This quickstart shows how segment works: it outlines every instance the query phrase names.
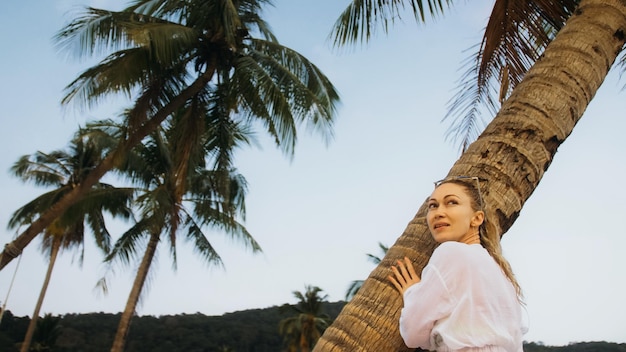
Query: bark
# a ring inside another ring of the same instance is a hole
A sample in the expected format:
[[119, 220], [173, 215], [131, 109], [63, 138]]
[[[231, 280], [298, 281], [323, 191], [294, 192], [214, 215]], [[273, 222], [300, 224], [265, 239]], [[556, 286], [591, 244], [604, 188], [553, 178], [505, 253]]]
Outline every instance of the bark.
[[[480, 185], [489, 211], [504, 234], [513, 224], [523, 205], [533, 192], [552, 161], [557, 149], [570, 134], [604, 79], [623, 46], [626, 29], [626, 2], [613, 0], [583, 0], [577, 10], [551, 44], [547, 47], [543, 56], [530, 70], [486, 129], [451, 168], [448, 175], [472, 175], [487, 180]], [[406, 255], [412, 260], [418, 273], [424, 268], [435, 246], [425, 221], [426, 208], [423, 204], [404, 232], [370, 275], [356, 295], [345, 307], [315, 346], [314, 351], [408, 351], [398, 332], [398, 320], [402, 305], [402, 298], [387, 280], [391, 265]]]
[[172, 113], [194, 95], [201, 91], [208, 83], [213, 75], [214, 70], [209, 70], [197, 79], [188, 87], [155, 114], [152, 118], [139, 128], [126, 140], [120, 143], [119, 147], [94, 168], [77, 187], [71, 190], [52, 206], [11, 242], [6, 244], [4, 249], [0, 255], [0, 270], [22, 253], [23, 249], [53, 221], [84, 196], [89, 190], [94, 185], [103, 177], [105, 173], [111, 170], [116, 164], [123, 157], [146, 136], [153, 131]]
[[23, 342], [20, 349], [20, 352], [28, 352], [33, 338], [43, 301], [45, 297], [52, 273], [61, 244], [61, 236], [55, 236], [54, 238], [48, 267], [42, 288], [37, 302]]
[[121, 316], [117, 331], [112, 345], [111, 352], [120, 352], [124, 351], [126, 340], [133, 315], [134, 316], [136, 308], [138, 302], [158, 245], [159, 239], [159, 233], [155, 233], [150, 236], [150, 239], [139, 267], [130, 293], [124, 311]]

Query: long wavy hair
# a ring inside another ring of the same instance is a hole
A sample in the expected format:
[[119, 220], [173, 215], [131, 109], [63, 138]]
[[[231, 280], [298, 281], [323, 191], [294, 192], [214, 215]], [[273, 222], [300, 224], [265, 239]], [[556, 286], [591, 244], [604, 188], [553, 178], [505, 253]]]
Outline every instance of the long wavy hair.
[[451, 177], [437, 183], [437, 187], [442, 184], [447, 183], [452, 183], [463, 187], [466, 193], [471, 198], [471, 206], [474, 211], [483, 211], [485, 215], [483, 223], [479, 227], [479, 231], [480, 243], [487, 251], [500, 267], [505, 275], [513, 285], [520, 300], [522, 299], [522, 293], [520, 285], [516, 279], [510, 264], [503, 256], [501, 246], [501, 235], [488, 213], [479, 188], [478, 180], [473, 178], [467, 177], [457, 178]]

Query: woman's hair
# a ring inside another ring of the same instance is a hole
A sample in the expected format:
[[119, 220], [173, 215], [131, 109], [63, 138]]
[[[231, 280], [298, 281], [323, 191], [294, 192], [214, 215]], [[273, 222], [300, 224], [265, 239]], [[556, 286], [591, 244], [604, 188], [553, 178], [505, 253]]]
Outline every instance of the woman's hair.
[[515, 277], [509, 262], [503, 257], [500, 242], [501, 237], [497, 228], [488, 215], [485, 208], [483, 199], [479, 188], [477, 187], [478, 179], [467, 178], [457, 179], [452, 178], [439, 182], [437, 186], [444, 183], [453, 183], [462, 186], [471, 199], [471, 206], [476, 211], [483, 211], [485, 214], [483, 223], [479, 227], [479, 231], [480, 243], [487, 251], [501, 268], [504, 273], [513, 285], [520, 300], [522, 296], [521, 288]]

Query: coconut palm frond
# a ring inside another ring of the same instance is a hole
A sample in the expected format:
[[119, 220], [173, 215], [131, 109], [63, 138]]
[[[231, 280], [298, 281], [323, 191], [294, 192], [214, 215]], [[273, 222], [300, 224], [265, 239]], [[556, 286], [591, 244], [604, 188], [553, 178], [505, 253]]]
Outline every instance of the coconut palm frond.
[[448, 111], [444, 120], [450, 118], [452, 122], [446, 134], [447, 138], [453, 138], [464, 151], [471, 142], [476, 139], [486, 124], [482, 117], [485, 112], [494, 117], [501, 104], [524, 76], [527, 71], [540, 56], [547, 45], [562, 26], [578, 4], [579, 0], [558, 1], [507, 1], [499, 0], [495, 3], [481, 42], [463, 64], [467, 69], [460, 81], [455, 95], [448, 104]]
[[384, 33], [387, 34], [391, 26], [397, 21], [401, 20], [403, 14], [408, 7], [418, 23], [425, 23], [427, 19], [427, 14], [436, 17], [443, 14], [446, 7], [450, 6], [451, 0], [430, 0], [426, 1], [418, 0], [400, 0], [380, 1], [376, 2], [365, 0], [353, 0], [343, 12], [335, 23], [329, 38], [335, 47], [350, 45], [367, 43], [376, 33], [377, 27], [381, 27]]
[[309, 127], [313, 128], [329, 141], [332, 137], [332, 117], [339, 99], [337, 91], [319, 69], [296, 52], [271, 42], [252, 41], [250, 55], [238, 58], [229, 88], [242, 97], [241, 112], [249, 117], [262, 121], [268, 133], [273, 136], [276, 144], [288, 155], [293, 155], [293, 149], [297, 140], [297, 126], [303, 122]]
[[208, 240], [206, 236], [202, 230], [201, 226], [197, 224], [191, 216], [187, 216], [185, 225], [186, 231], [185, 236], [187, 241], [192, 242], [194, 251], [202, 257], [207, 265], [216, 265], [223, 268], [224, 266], [222, 259], [216, 250]]

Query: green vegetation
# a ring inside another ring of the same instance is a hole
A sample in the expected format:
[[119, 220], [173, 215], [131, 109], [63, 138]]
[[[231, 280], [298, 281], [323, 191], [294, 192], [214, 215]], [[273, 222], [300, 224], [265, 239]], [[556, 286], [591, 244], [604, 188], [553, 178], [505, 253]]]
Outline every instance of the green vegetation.
[[[81, 263], [84, 253], [85, 231], [92, 233], [96, 244], [106, 255], [110, 250], [110, 235], [105, 224], [104, 212], [106, 211], [112, 216], [128, 219], [133, 215], [129, 206], [133, 193], [132, 189], [115, 187], [98, 181], [79, 202], [69, 208], [42, 232], [43, 240], [42, 248], [49, 258], [49, 264], [43, 286], [33, 314], [35, 318], [31, 322], [24, 341], [23, 351], [28, 351], [37, 323], [37, 319], [52, 273], [59, 250], [79, 248]], [[9, 228], [28, 226], [32, 220], [44, 212], [82, 181], [92, 168], [100, 162], [105, 148], [93, 139], [83, 138], [80, 133], [70, 143], [69, 151], [57, 150], [50, 153], [38, 152], [32, 155], [24, 155], [12, 166], [12, 172], [23, 181], [55, 188], [42, 194], [15, 211], [9, 222]]]
[[[229, 313], [219, 316], [208, 316], [200, 313], [158, 317], [150, 316], [135, 317], [128, 338], [126, 352], [217, 352], [221, 351], [244, 352], [269, 352], [286, 351], [283, 347], [283, 340], [278, 331], [279, 322], [291, 314], [292, 304], [261, 309], [255, 309]], [[109, 352], [121, 314], [91, 313], [89, 314], [69, 314], [58, 317], [56, 346], [48, 351], [55, 352]], [[573, 343], [566, 346], [548, 346], [536, 342], [524, 344], [524, 352], [626, 352], [626, 344], [621, 344], [606, 342], [587, 342]], [[0, 324], [0, 351], [7, 352], [18, 351], [16, 345], [23, 337], [30, 319], [26, 317], [15, 317], [8, 310]], [[324, 303], [323, 311], [333, 320], [345, 305], [344, 301]]]
[[295, 315], [281, 320], [279, 324], [279, 332], [283, 337], [288, 352], [309, 352], [332, 321], [330, 316], [323, 311], [324, 305], [327, 295], [319, 296], [322, 291], [319, 287], [313, 286], [306, 286], [305, 294], [299, 291], [293, 291], [294, 296], [300, 301], [294, 306], [290, 306]]
[[[362, 286], [365, 280], [355, 280], [351, 282], [351, 283], [346, 292], [346, 296], [345, 297], [346, 301], [350, 301], [354, 297], [358, 291]], [[369, 253], [367, 254], [368, 260], [376, 265], [380, 264], [384, 256], [387, 252], [389, 247], [379, 242], [378, 245], [380, 249], [381, 253], [380, 257]]]
[[[331, 82], [314, 64], [294, 50], [281, 45], [261, 16], [262, 9], [271, 3], [266, 0], [248, 0], [222, 3], [199, 1], [161, 0], [157, 1], [139, 0], [119, 12], [86, 7], [56, 34], [58, 46], [82, 57], [105, 58], [84, 71], [67, 86], [62, 103], [88, 109], [107, 99], [124, 95], [130, 102], [122, 114], [105, 122], [93, 122], [77, 133], [77, 141], [106, 142], [107, 147], [74, 159], [67, 155], [36, 153], [41, 160], [24, 157], [16, 165], [15, 174], [26, 180], [33, 179], [41, 184], [58, 187], [58, 191], [44, 194], [45, 202], [38, 199], [18, 211], [16, 225], [27, 229], [10, 244], [10, 255], [0, 254], [0, 270], [41, 232], [49, 238], [51, 253], [50, 267], [34, 317], [38, 314], [58, 250], [77, 232], [80, 236], [70, 244], [82, 243], [85, 221], [92, 227], [106, 255], [105, 262], [120, 261], [124, 264], [135, 264], [133, 260], [141, 258], [133, 285], [119, 323], [111, 351], [125, 351], [126, 337], [159, 243], [167, 243], [175, 266], [177, 237], [183, 236], [194, 244], [194, 250], [209, 264], [221, 264], [221, 259], [203, 231], [207, 228], [218, 229], [259, 253], [260, 247], [239, 221], [245, 217], [245, 179], [236, 170], [232, 156], [237, 148], [253, 144], [253, 133], [261, 128], [286, 155], [293, 156], [300, 128], [308, 128], [328, 139], [332, 134], [339, 96]], [[134, 186], [124, 201], [132, 196], [132, 217], [138, 219], [111, 247], [101, 214], [103, 208], [116, 215], [101, 199], [92, 200], [91, 193], [102, 190], [100, 178], [113, 170]], [[21, 352], [27, 352], [36, 322], [34, 318]], [[40, 166], [65, 166], [54, 173]], [[94, 220], [93, 207], [84, 207], [84, 201], [100, 210]], [[105, 277], [100, 286], [107, 290]], [[77, 209], [90, 212], [82, 215]], [[139, 246], [147, 241], [145, 249]]]

